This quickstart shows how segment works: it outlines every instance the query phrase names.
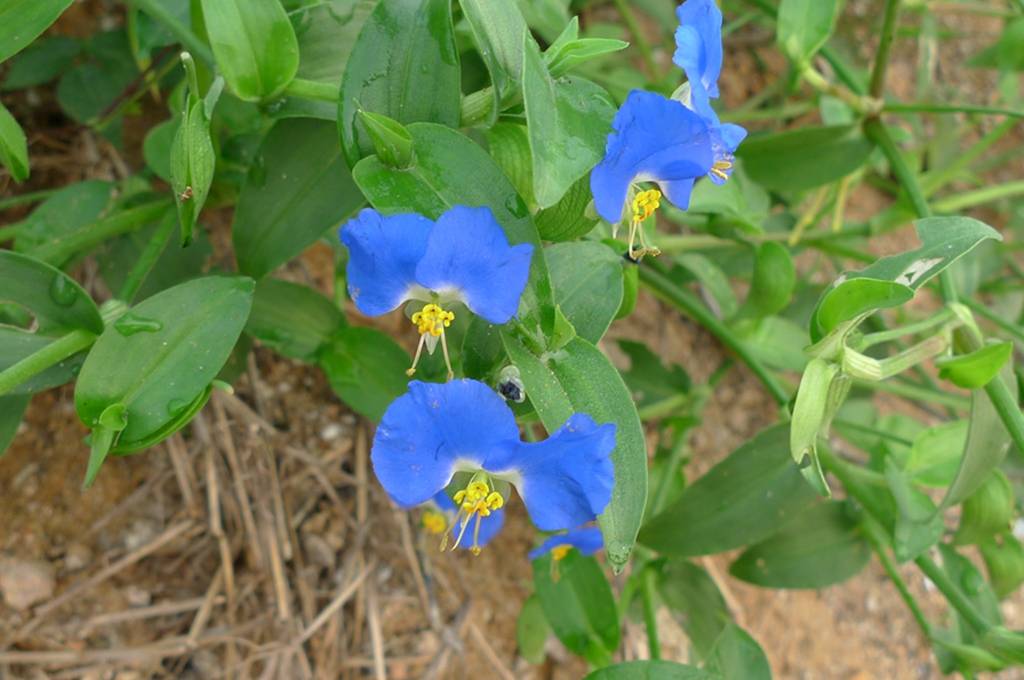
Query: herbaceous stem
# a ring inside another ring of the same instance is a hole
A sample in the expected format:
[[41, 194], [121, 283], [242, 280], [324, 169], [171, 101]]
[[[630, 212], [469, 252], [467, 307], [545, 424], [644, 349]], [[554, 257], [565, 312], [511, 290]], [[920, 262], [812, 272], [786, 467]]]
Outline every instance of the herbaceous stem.
[[24, 382], [69, 357], [90, 346], [95, 341], [96, 337], [92, 332], [82, 329], [72, 331], [63, 337], [55, 340], [41, 349], [10, 366], [0, 373], [0, 396], [5, 395]]

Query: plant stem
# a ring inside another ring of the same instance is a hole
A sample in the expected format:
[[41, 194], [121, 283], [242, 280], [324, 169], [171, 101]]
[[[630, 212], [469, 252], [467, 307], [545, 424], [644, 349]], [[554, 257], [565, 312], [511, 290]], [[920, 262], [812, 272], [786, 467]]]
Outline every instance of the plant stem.
[[176, 213], [168, 212], [138, 258], [122, 284], [118, 297], [121, 300], [130, 303], [137, 293], [142, 284], [163, 252], [177, 224]]
[[494, 105], [495, 97], [493, 87], [489, 86], [465, 96], [461, 99], [460, 121], [460, 127], [472, 127], [486, 120], [490, 114]]
[[961, 302], [975, 313], [991, 322], [1012, 336], [1019, 342], [1024, 343], [1024, 331], [1018, 326], [1004, 319], [990, 310], [982, 304], [972, 299], [965, 299]]
[[654, 599], [655, 584], [656, 575], [653, 569], [649, 567], [644, 571], [642, 586], [642, 596], [645, 625], [647, 632], [650, 659], [661, 659], [661, 653]]
[[952, 162], [942, 168], [923, 175], [921, 183], [925, 196], [930, 196], [940, 189], [953, 179], [962, 171], [966, 169], [976, 160], [983, 155], [996, 143], [1014, 129], [1018, 123], [1015, 119], [1009, 118], [1003, 121], [992, 130], [962, 153], [957, 156]]
[[865, 534], [872, 546], [883, 568], [897, 589], [901, 597], [917, 622], [926, 639], [931, 640], [931, 626], [903, 578], [888, 552], [886, 539], [883, 528], [875, 521], [869, 518], [864, 524], [865, 528]]
[[900, 7], [900, 0], [886, 0], [880, 40], [873, 67], [869, 88], [870, 95], [875, 98], [881, 98], [884, 92], [886, 76], [891, 49], [897, 24]]
[[0, 372], [0, 396], [4, 395], [29, 379], [65, 359], [92, 345], [96, 338], [95, 334], [87, 330], [77, 329], [55, 340], [41, 349], [17, 362]]
[[939, 392], [917, 385], [896, 381], [883, 381], [879, 382], [856, 380], [854, 386], [890, 393], [911, 400], [928, 402], [961, 410], [969, 409], [970, 403], [968, 399], [958, 394]]
[[859, 351], [881, 343], [924, 332], [953, 319], [954, 315], [950, 309], [944, 309], [931, 317], [894, 329], [865, 334], [856, 346]]
[[614, 0], [616, 6], [640, 53], [651, 80], [658, 80], [659, 74], [651, 46], [644, 35], [634, 13], [627, 0]]
[[771, 396], [780, 406], [788, 403], [790, 396], [770, 371], [751, 353], [746, 345], [689, 291], [675, 284], [657, 265], [644, 263], [639, 269], [640, 281], [657, 296], [700, 323], [724, 345], [731, 350], [749, 367], [765, 386]]
[[1024, 181], [1016, 181], [987, 187], [973, 191], [965, 192], [935, 202], [935, 210], [942, 213], [952, 213], [1001, 199], [1024, 194]]
[[335, 84], [310, 80], [301, 78], [294, 78], [285, 89], [283, 93], [286, 96], [301, 98], [332, 103], [337, 103], [339, 96], [339, 87]]
[[192, 31], [167, 9], [164, 3], [159, 0], [127, 0], [132, 4], [149, 15], [154, 19], [165, 26], [188, 50], [212, 67], [215, 63], [214, 55], [209, 47]]
[[122, 211], [111, 216], [85, 226], [70, 233], [46, 242], [28, 253], [31, 256], [57, 266], [61, 265], [77, 253], [90, 249], [115, 236], [130, 232], [154, 220], [165, 211], [174, 208], [168, 199], [161, 199]]
[[956, 104], [946, 105], [920, 102], [918, 103], [886, 103], [883, 108], [883, 112], [902, 113], [961, 113], [995, 115], [1002, 115], [1017, 118], [1024, 118], [1024, 111], [1020, 111], [996, 107]]
[[842, 419], [834, 419], [833, 424], [834, 428], [851, 430], [860, 433], [885, 439], [904, 446], [912, 446], [914, 442], [887, 431], [858, 423]]
[[[48, 189], [45, 190], [30, 192], [7, 198], [0, 200], [0, 210], [5, 210], [25, 204], [38, 202], [43, 200], [56, 193], [60, 189]], [[12, 226], [0, 228], [0, 234], [3, 234], [3, 230], [12, 228], [17, 225], [10, 225]]]

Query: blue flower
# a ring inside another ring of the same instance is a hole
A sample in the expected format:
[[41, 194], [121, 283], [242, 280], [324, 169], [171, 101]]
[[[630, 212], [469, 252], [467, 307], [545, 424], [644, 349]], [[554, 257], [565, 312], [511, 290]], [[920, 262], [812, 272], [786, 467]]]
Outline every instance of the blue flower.
[[412, 508], [434, 498], [445, 489], [459, 508], [450, 533], [456, 533], [455, 546], [459, 545], [472, 520], [476, 518], [474, 549], [478, 548], [482, 519], [503, 508], [515, 486], [535, 526], [548, 532], [576, 527], [594, 520], [610, 502], [614, 473], [610, 455], [615, 446], [615, 425], [598, 425], [587, 415], [575, 414], [545, 441], [534, 443], [521, 442], [513, 413], [502, 398], [480, 381], [458, 380], [441, 384], [410, 381], [408, 393], [395, 400], [387, 409], [375, 436], [370, 456], [376, 475], [391, 498], [402, 507]]
[[576, 548], [582, 555], [592, 555], [603, 547], [603, 539], [600, 529], [594, 526], [571, 530], [563, 534], [559, 534], [548, 537], [542, 544], [529, 553], [529, 559], [534, 560], [547, 553], [551, 553], [555, 561], [561, 561], [572, 548]]
[[675, 33], [677, 49], [672, 60], [685, 72], [690, 85], [690, 93], [693, 110], [703, 117], [710, 118], [715, 116], [708, 99], [719, 97], [718, 83], [723, 61], [722, 33], [722, 14], [714, 0], [688, 0], [677, 8], [677, 16], [680, 24]]
[[349, 249], [347, 272], [349, 294], [361, 312], [369, 316], [378, 316], [394, 310], [410, 299], [427, 303], [411, 317], [422, 337], [409, 375], [415, 373], [415, 367], [424, 346], [432, 353], [440, 340], [447, 360], [447, 347], [443, 330], [454, 320], [454, 313], [444, 307], [456, 302], [464, 304], [472, 312], [494, 324], [504, 324], [515, 315], [528, 278], [533, 246], [529, 244], [510, 246], [504, 232], [489, 208], [455, 206], [440, 216], [435, 223], [418, 214], [382, 215], [373, 209], [365, 209], [341, 228], [340, 239]]

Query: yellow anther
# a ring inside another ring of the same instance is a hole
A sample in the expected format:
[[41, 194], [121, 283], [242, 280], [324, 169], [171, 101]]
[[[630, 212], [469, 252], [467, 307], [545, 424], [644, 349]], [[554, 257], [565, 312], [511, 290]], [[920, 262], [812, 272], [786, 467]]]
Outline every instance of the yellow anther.
[[444, 514], [440, 512], [432, 510], [428, 510], [423, 513], [421, 520], [426, 531], [432, 534], [441, 534], [445, 532], [448, 525]]
[[633, 222], [641, 222], [647, 219], [659, 208], [662, 194], [659, 190], [653, 189], [639, 192], [635, 196], [632, 203], [633, 217]]
[[550, 552], [552, 556], [555, 561], [560, 561], [565, 558], [572, 548], [572, 546], [568, 544], [563, 544], [552, 548]]
[[497, 510], [503, 507], [504, 503], [504, 499], [502, 495], [496, 491], [492, 491], [486, 498], [486, 506], [488, 510]]
[[728, 171], [732, 169], [734, 164], [730, 156], [729, 157], [715, 161], [715, 162], [709, 172], [716, 177], [724, 181], [729, 178]]
[[411, 320], [417, 327], [418, 332], [422, 335], [428, 333], [435, 337], [440, 337], [443, 333], [445, 328], [449, 327], [454, 318], [454, 313], [446, 310], [436, 304], [431, 303], [424, 306], [422, 310], [413, 314]]
[[451, 548], [453, 550], [459, 546], [471, 523], [474, 523], [472, 550], [473, 554], [479, 554], [480, 550], [478, 540], [481, 520], [504, 506], [504, 498], [500, 492], [492, 489], [490, 478], [486, 474], [481, 472], [475, 476], [465, 487], [454, 494], [453, 499], [459, 509], [455, 518], [450, 525], [442, 541], [442, 550], [447, 549], [449, 536], [458, 532]]
[[411, 378], [415, 373], [423, 348], [426, 344], [429, 353], [433, 353], [439, 339], [443, 350], [445, 362], [448, 369], [448, 378], [450, 379], [454, 377], [445, 337], [444, 329], [450, 326], [455, 317], [454, 313], [445, 309], [434, 303], [428, 303], [419, 311], [412, 315], [411, 320], [416, 326], [420, 335], [420, 339], [412, 365], [405, 373]]

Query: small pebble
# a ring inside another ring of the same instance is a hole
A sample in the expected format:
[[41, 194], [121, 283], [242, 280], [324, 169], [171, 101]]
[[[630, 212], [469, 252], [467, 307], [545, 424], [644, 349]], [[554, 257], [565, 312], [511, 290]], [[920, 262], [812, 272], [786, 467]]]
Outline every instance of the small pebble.
[[74, 572], [79, 571], [88, 566], [92, 558], [92, 550], [87, 546], [80, 543], [73, 543], [66, 549], [64, 560], [64, 568], [69, 572]]
[[320, 438], [326, 441], [332, 441], [337, 439], [341, 436], [343, 429], [338, 423], [332, 423], [325, 426], [320, 433]]
[[35, 604], [48, 599], [53, 595], [56, 585], [54, 568], [49, 563], [36, 560], [22, 560], [12, 559], [0, 561], [0, 590], [6, 603], [15, 610], [23, 611]]

